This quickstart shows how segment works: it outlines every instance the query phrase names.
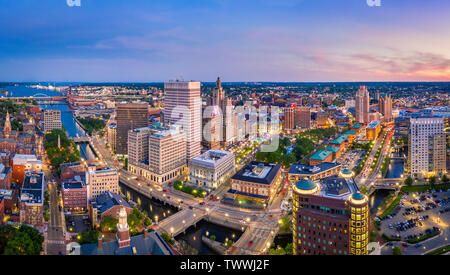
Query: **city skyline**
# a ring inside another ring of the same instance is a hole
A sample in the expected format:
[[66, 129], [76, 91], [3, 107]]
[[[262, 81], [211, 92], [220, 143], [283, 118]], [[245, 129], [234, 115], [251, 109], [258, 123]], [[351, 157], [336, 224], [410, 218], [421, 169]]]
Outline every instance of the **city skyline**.
[[[189, 7], [186, 1], [136, 1], [132, 3], [117, 0], [113, 5], [108, 1], [81, 1], [81, 7], [68, 7], [65, 1], [16, 2], [0, 1], [0, 21], [9, 28], [0, 30], [3, 42], [0, 47], [1, 81], [110, 82], [161, 82], [182, 76], [186, 79], [213, 80], [219, 75], [225, 80], [232, 82], [249, 81], [301, 82], [406, 81], [450, 81], [450, 70], [449, 39], [445, 9], [441, 1], [428, 1], [426, 6], [416, 0], [391, 2], [383, 1], [381, 7], [369, 7], [365, 0], [339, 1], [271, 1], [193, 1]], [[23, 15], [20, 19], [13, 15], [19, 13]]]

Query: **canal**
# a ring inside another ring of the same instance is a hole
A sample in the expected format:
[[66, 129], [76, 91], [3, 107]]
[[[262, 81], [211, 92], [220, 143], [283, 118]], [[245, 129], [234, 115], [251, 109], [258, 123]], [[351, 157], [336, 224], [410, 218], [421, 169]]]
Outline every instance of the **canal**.
[[390, 160], [390, 162], [387, 173], [385, 178], [401, 178], [404, 172], [404, 160], [399, 158], [394, 158]]
[[[44, 109], [61, 110], [61, 121], [67, 133], [70, 137], [85, 136], [85, 131], [77, 124], [69, 107], [66, 102], [62, 102], [58, 104], [41, 104], [40, 107]], [[0, 89], [0, 91], [8, 91], [8, 97], [19, 97], [42, 96], [61, 96], [61, 93], [54, 90], [47, 90], [32, 88], [27, 87], [23, 85], [17, 86], [8, 86]], [[95, 159], [95, 154], [92, 148], [86, 144], [78, 144], [77, 147], [81, 154], [81, 156], [84, 160], [88, 160]]]
[[370, 213], [373, 214], [377, 212], [377, 209], [383, 201], [384, 200], [394, 191], [390, 190], [378, 189], [379, 190], [375, 190], [371, 196], [369, 198], [369, 205]]
[[[202, 220], [195, 226], [192, 226], [187, 229], [185, 233], [182, 233], [175, 237], [176, 240], [180, 242], [186, 242], [197, 251], [199, 255], [214, 255], [217, 254], [202, 243], [202, 236], [212, 237], [212, 235], [216, 236], [216, 241], [223, 243], [227, 238], [233, 240], [233, 242], [237, 241], [243, 232], [218, 225]], [[156, 215], [160, 221], [177, 212], [177, 208], [163, 203], [155, 199], [150, 199], [144, 196], [123, 184], [121, 182], [119, 185], [121, 193], [131, 200], [137, 203], [141, 209], [147, 213], [150, 218], [154, 221]]]

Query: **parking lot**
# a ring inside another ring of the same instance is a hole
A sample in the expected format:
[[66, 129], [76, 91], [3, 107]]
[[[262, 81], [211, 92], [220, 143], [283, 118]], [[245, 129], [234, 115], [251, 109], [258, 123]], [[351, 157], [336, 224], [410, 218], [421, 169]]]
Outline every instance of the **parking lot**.
[[90, 223], [87, 215], [69, 215], [67, 219], [67, 225], [66, 225], [70, 233], [80, 233], [90, 229]]
[[340, 161], [338, 162], [341, 164], [344, 169], [354, 170], [354, 169], [359, 163], [359, 162], [364, 154], [364, 152], [362, 151], [355, 151], [349, 150], [342, 156]]
[[441, 231], [447, 228], [450, 221], [450, 199], [449, 201], [450, 191], [442, 192], [434, 191], [436, 192], [414, 193], [404, 195], [400, 202], [399, 207], [381, 221], [381, 231], [390, 237], [394, 237], [401, 238], [401, 240], [405, 241], [411, 238], [415, 238], [434, 231]]

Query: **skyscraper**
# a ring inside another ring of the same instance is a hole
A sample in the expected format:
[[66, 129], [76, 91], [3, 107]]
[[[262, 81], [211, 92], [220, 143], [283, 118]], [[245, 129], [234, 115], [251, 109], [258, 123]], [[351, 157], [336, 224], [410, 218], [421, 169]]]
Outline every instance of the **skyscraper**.
[[333, 176], [316, 181], [312, 181], [308, 179], [303, 179], [294, 184], [293, 189], [293, 250], [295, 255], [364, 255], [368, 254], [367, 248], [369, 240], [369, 216], [368, 197], [359, 192], [356, 186], [351, 180], [347, 180], [336, 176]]
[[366, 124], [370, 122], [369, 117], [369, 110], [370, 98], [369, 93], [367, 87], [363, 85], [359, 89], [356, 94], [355, 102], [356, 120], [359, 123]]
[[311, 109], [308, 107], [296, 106], [294, 110], [294, 114], [295, 126], [300, 127], [304, 129], [309, 129], [311, 124]]
[[427, 177], [431, 175], [444, 173], [446, 168], [446, 143], [444, 131], [444, 122], [442, 117], [420, 117], [418, 118], [411, 118], [410, 123], [409, 144], [409, 152], [408, 154], [410, 170], [411, 175], [417, 177]]
[[234, 128], [234, 116], [231, 114], [227, 114], [227, 109], [229, 109], [229, 113], [232, 106], [233, 108], [231, 99], [227, 99], [225, 96], [225, 91], [222, 87], [220, 77], [218, 77], [216, 81], [216, 86], [214, 90], [213, 89], [212, 105], [217, 106], [220, 108], [222, 115], [222, 126], [221, 133], [219, 132], [221, 143], [223, 148], [225, 148], [233, 141], [235, 137]]
[[283, 124], [284, 131], [290, 132], [291, 131], [295, 128], [295, 120], [294, 113], [295, 107], [291, 105], [284, 107], [284, 126]]
[[389, 123], [387, 122], [392, 122], [393, 118], [392, 113], [392, 100], [391, 95], [385, 95], [385, 97], [381, 97], [379, 100], [379, 109], [380, 113], [384, 116], [383, 121]]
[[128, 139], [128, 131], [131, 130], [148, 126], [148, 103], [144, 102], [135, 102], [131, 103], [120, 103], [116, 104], [117, 135], [116, 136], [116, 148], [117, 154], [128, 154], [128, 145], [127, 147]]
[[186, 135], [187, 149], [187, 159], [189, 160], [201, 154], [201, 130], [202, 116], [201, 111], [200, 82], [190, 81], [171, 81], [164, 83], [165, 94], [164, 103], [164, 123], [174, 125], [174, 124], [181, 125]]

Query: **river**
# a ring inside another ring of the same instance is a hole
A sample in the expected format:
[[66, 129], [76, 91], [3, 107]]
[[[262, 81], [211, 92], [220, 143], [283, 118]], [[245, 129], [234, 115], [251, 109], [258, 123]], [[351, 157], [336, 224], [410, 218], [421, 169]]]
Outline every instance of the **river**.
[[[85, 131], [77, 124], [69, 107], [64, 101], [59, 104], [51, 105], [40, 105], [40, 107], [44, 109], [61, 110], [61, 121], [67, 133], [70, 137], [85, 136]], [[8, 97], [18, 97], [41, 96], [61, 96], [61, 94], [54, 90], [48, 90], [32, 88], [27, 87], [23, 85], [17, 86], [9, 86], [1, 88], [0, 91], [9, 91]], [[81, 157], [86, 160], [95, 159], [95, 154], [90, 146], [86, 144], [77, 145], [77, 146], [81, 154]], [[6, 96], [3, 93], [2, 96]]]

